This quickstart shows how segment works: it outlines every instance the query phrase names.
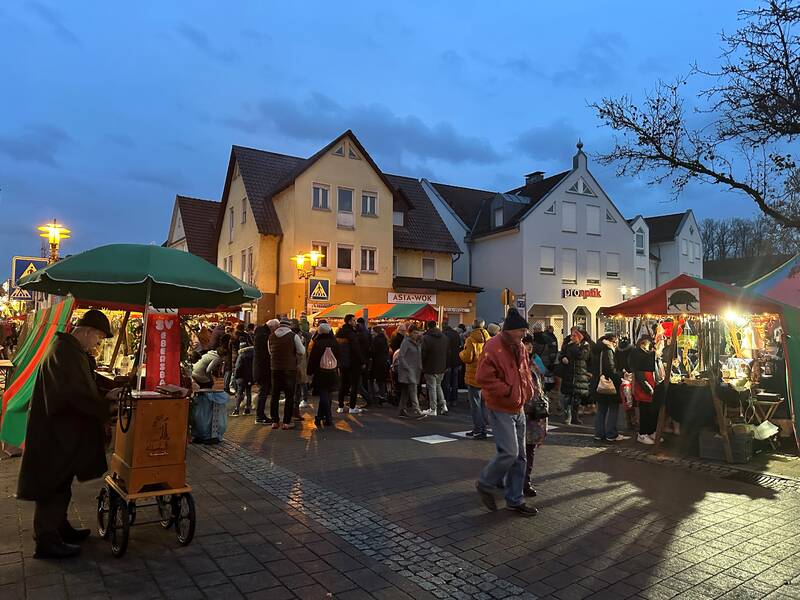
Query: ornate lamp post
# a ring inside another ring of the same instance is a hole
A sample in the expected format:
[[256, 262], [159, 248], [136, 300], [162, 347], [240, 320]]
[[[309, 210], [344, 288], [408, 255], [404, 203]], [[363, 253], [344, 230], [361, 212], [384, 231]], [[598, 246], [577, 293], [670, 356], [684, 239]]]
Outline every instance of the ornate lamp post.
[[630, 286], [622, 285], [619, 289], [622, 295], [623, 301], [638, 296], [640, 292], [639, 288], [635, 286]]
[[47, 238], [49, 242], [50, 252], [49, 261], [51, 264], [57, 261], [59, 257], [60, 240], [69, 239], [71, 231], [61, 225], [54, 219], [52, 223], [37, 228], [41, 232], [39, 237]]
[[306, 253], [299, 253], [290, 259], [295, 262], [298, 278], [304, 281], [304, 297], [303, 310], [308, 311], [309, 280], [316, 275], [315, 274], [320, 261], [325, 256], [317, 251], [311, 251]]

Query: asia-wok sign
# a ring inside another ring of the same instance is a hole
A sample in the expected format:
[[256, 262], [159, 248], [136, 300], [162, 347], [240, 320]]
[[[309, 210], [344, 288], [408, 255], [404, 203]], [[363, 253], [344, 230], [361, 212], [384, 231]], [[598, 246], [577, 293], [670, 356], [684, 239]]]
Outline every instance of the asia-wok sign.
[[437, 296], [435, 293], [414, 293], [388, 292], [388, 303], [395, 304], [436, 304]]

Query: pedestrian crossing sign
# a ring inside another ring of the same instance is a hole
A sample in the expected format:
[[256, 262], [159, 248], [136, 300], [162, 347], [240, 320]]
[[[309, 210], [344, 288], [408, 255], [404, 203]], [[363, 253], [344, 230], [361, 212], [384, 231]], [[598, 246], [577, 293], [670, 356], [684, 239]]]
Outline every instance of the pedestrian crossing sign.
[[9, 298], [13, 301], [31, 301], [32, 299], [31, 293], [21, 288], [14, 288]]
[[[12, 286], [16, 286], [16, 282], [23, 277], [32, 274], [48, 265], [48, 260], [45, 258], [18, 256], [14, 256], [12, 260]], [[24, 292], [29, 296], [31, 295]]]
[[312, 301], [326, 302], [330, 300], [330, 280], [326, 279], [310, 278], [309, 283], [310, 294], [309, 296]]

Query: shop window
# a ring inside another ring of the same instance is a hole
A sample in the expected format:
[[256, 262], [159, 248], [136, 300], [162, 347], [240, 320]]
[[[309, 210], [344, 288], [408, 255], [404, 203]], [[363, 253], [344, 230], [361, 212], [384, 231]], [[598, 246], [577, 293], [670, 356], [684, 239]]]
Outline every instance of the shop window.
[[578, 307], [573, 313], [572, 318], [572, 326], [577, 327], [583, 331], [588, 331], [588, 311], [582, 307]]
[[422, 279], [435, 280], [436, 278], [436, 263], [435, 259], [431, 258], [422, 258]]
[[555, 248], [543, 246], [540, 249], [540, 273], [552, 275], [555, 274]]
[[376, 263], [376, 248], [361, 247], [361, 271], [364, 272], [373, 273], [377, 272]]
[[569, 284], [577, 284], [577, 251], [574, 249], [561, 249], [562, 259], [562, 282]]
[[586, 278], [587, 284], [594, 285], [600, 285], [600, 251], [587, 251], [587, 273]]
[[313, 184], [312, 201], [312, 208], [320, 210], [329, 210], [329, 187], [319, 184]]

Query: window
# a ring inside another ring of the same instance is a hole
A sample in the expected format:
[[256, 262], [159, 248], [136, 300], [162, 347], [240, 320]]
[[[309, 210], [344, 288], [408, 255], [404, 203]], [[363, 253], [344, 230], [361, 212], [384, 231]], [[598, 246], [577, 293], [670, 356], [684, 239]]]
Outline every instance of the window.
[[600, 284], [600, 251], [588, 251], [586, 256], [587, 260], [587, 273], [586, 278], [587, 284], [598, 285]]
[[576, 204], [572, 202], [562, 202], [562, 231], [567, 232], [577, 232], [576, 223]]
[[234, 265], [233, 264], [233, 256], [229, 255], [223, 259], [223, 270], [228, 273], [233, 274]]
[[354, 276], [352, 266], [352, 246], [337, 246], [337, 282], [350, 284], [354, 283]]
[[360, 160], [360, 158], [357, 153], [353, 150], [351, 146], [348, 146], [348, 155], [350, 159]]
[[242, 199], [241, 212], [241, 223], [244, 224], [247, 222], [247, 198]]
[[619, 259], [620, 255], [617, 253], [606, 253], [607, 268], [606, 275], [609, 278], [619, 278]]
[[636, 270], [636, 276], [635, 278], [637, 288], [638, 286], [639, 293], [643, 293], [647, 291], [647, 271], [645, 268], [637, 267]]
[[376, 265], [376, 248], [361, 247], [361, 271], [373, 273], [377, 272]]
[[333, 150], [332, 154], [334, 155], [343, 157], [344, 155], [344, 144], [342, 144]]
[[233, 243], [234, 231], [234, 223], [235, 213], [234, 208], [232, 205], [229, 209], [229, 243]]
[[681, 241], [681, 252], [684, 256], [688, 255], [688, 244], [687, 240], [682, 238]]
[[329, 194], [329, 187], [318, 184], [313, 184], [312, 201], [312, 208], [322, 210], [329, 210], [329, 202], [328, 198]]
[[635, 242], [636, 254], [640, 256], [645, 256], [645, 238], [644, 233], [641, 229], [637, 229], [635, 236]]
[[502, 227], [503, 223], [503, 212], [504, 212], [502, 207], [499, 207], [494, 210], [494, 227]]
[[363, 192], [362, 195], [362, 210], [361, 208], [362, 215], [369, 216], [377, 216], [377, 194], [370, 192]]
[[247, 277], [246, 282], [253, 285], [254, 279], [253, 254], [253, 248], [249, 246], [248, 250], [247, 259], [248, 268], [247, 266]]
[[555, 248], [543, 246], [540, 249], [540, 274], [555, 274]]
[[345, 188], [338, 188], [337, 193], [337, 227], [346, 229], [350, 229], [354, 228], [353, 204], [353, 190]]
[[241, 253], [240, 278], [242, 281], [246, 281], [246, 277], [247, 259], [246, 250], [242, 250]]
[[556, 204], [554, 201], [544, 212], [546, 214], [556, 215]]
[[435, 259], [431, 258], [422, 258], [422, 279], [435, 280], [436, 278], [436, 263]]
[[696, 258], [698, 261], [702, 261], [702, 253], [701, 244], [697, 242], [694, 242], [695, 250], [695, 254]]
[[577, 284], [577, 251], [574, 249], [562, 249], [562, 283]]
[[616, 223], [617, 222], [613, 215], [611, 214], [610, 210], [606, 210], [606, 222], [612, 223]]
[[328, 268], [328, 261], [329, 247], [328, 243], [320, 242], [316, 242], [312, 241], [311, 248], [312, 246], [312, 251], [316, 251], [321, 255], [318, 262], [318, 268]]
[[587, 234], [592, 235], [601, 235], [600, 226], [600, 207], [593, 205], [587, 205]]
[[393, 225], [400, 227], [404, 226], [404, 211], [394, 210], [393, 213]]
[[398, 263], [398, 257], [397, 255], [393, 255], [393, 268], [392, 266], [393, 272], [393, 277], [397, 277], [398, 275], [399, 270]]

